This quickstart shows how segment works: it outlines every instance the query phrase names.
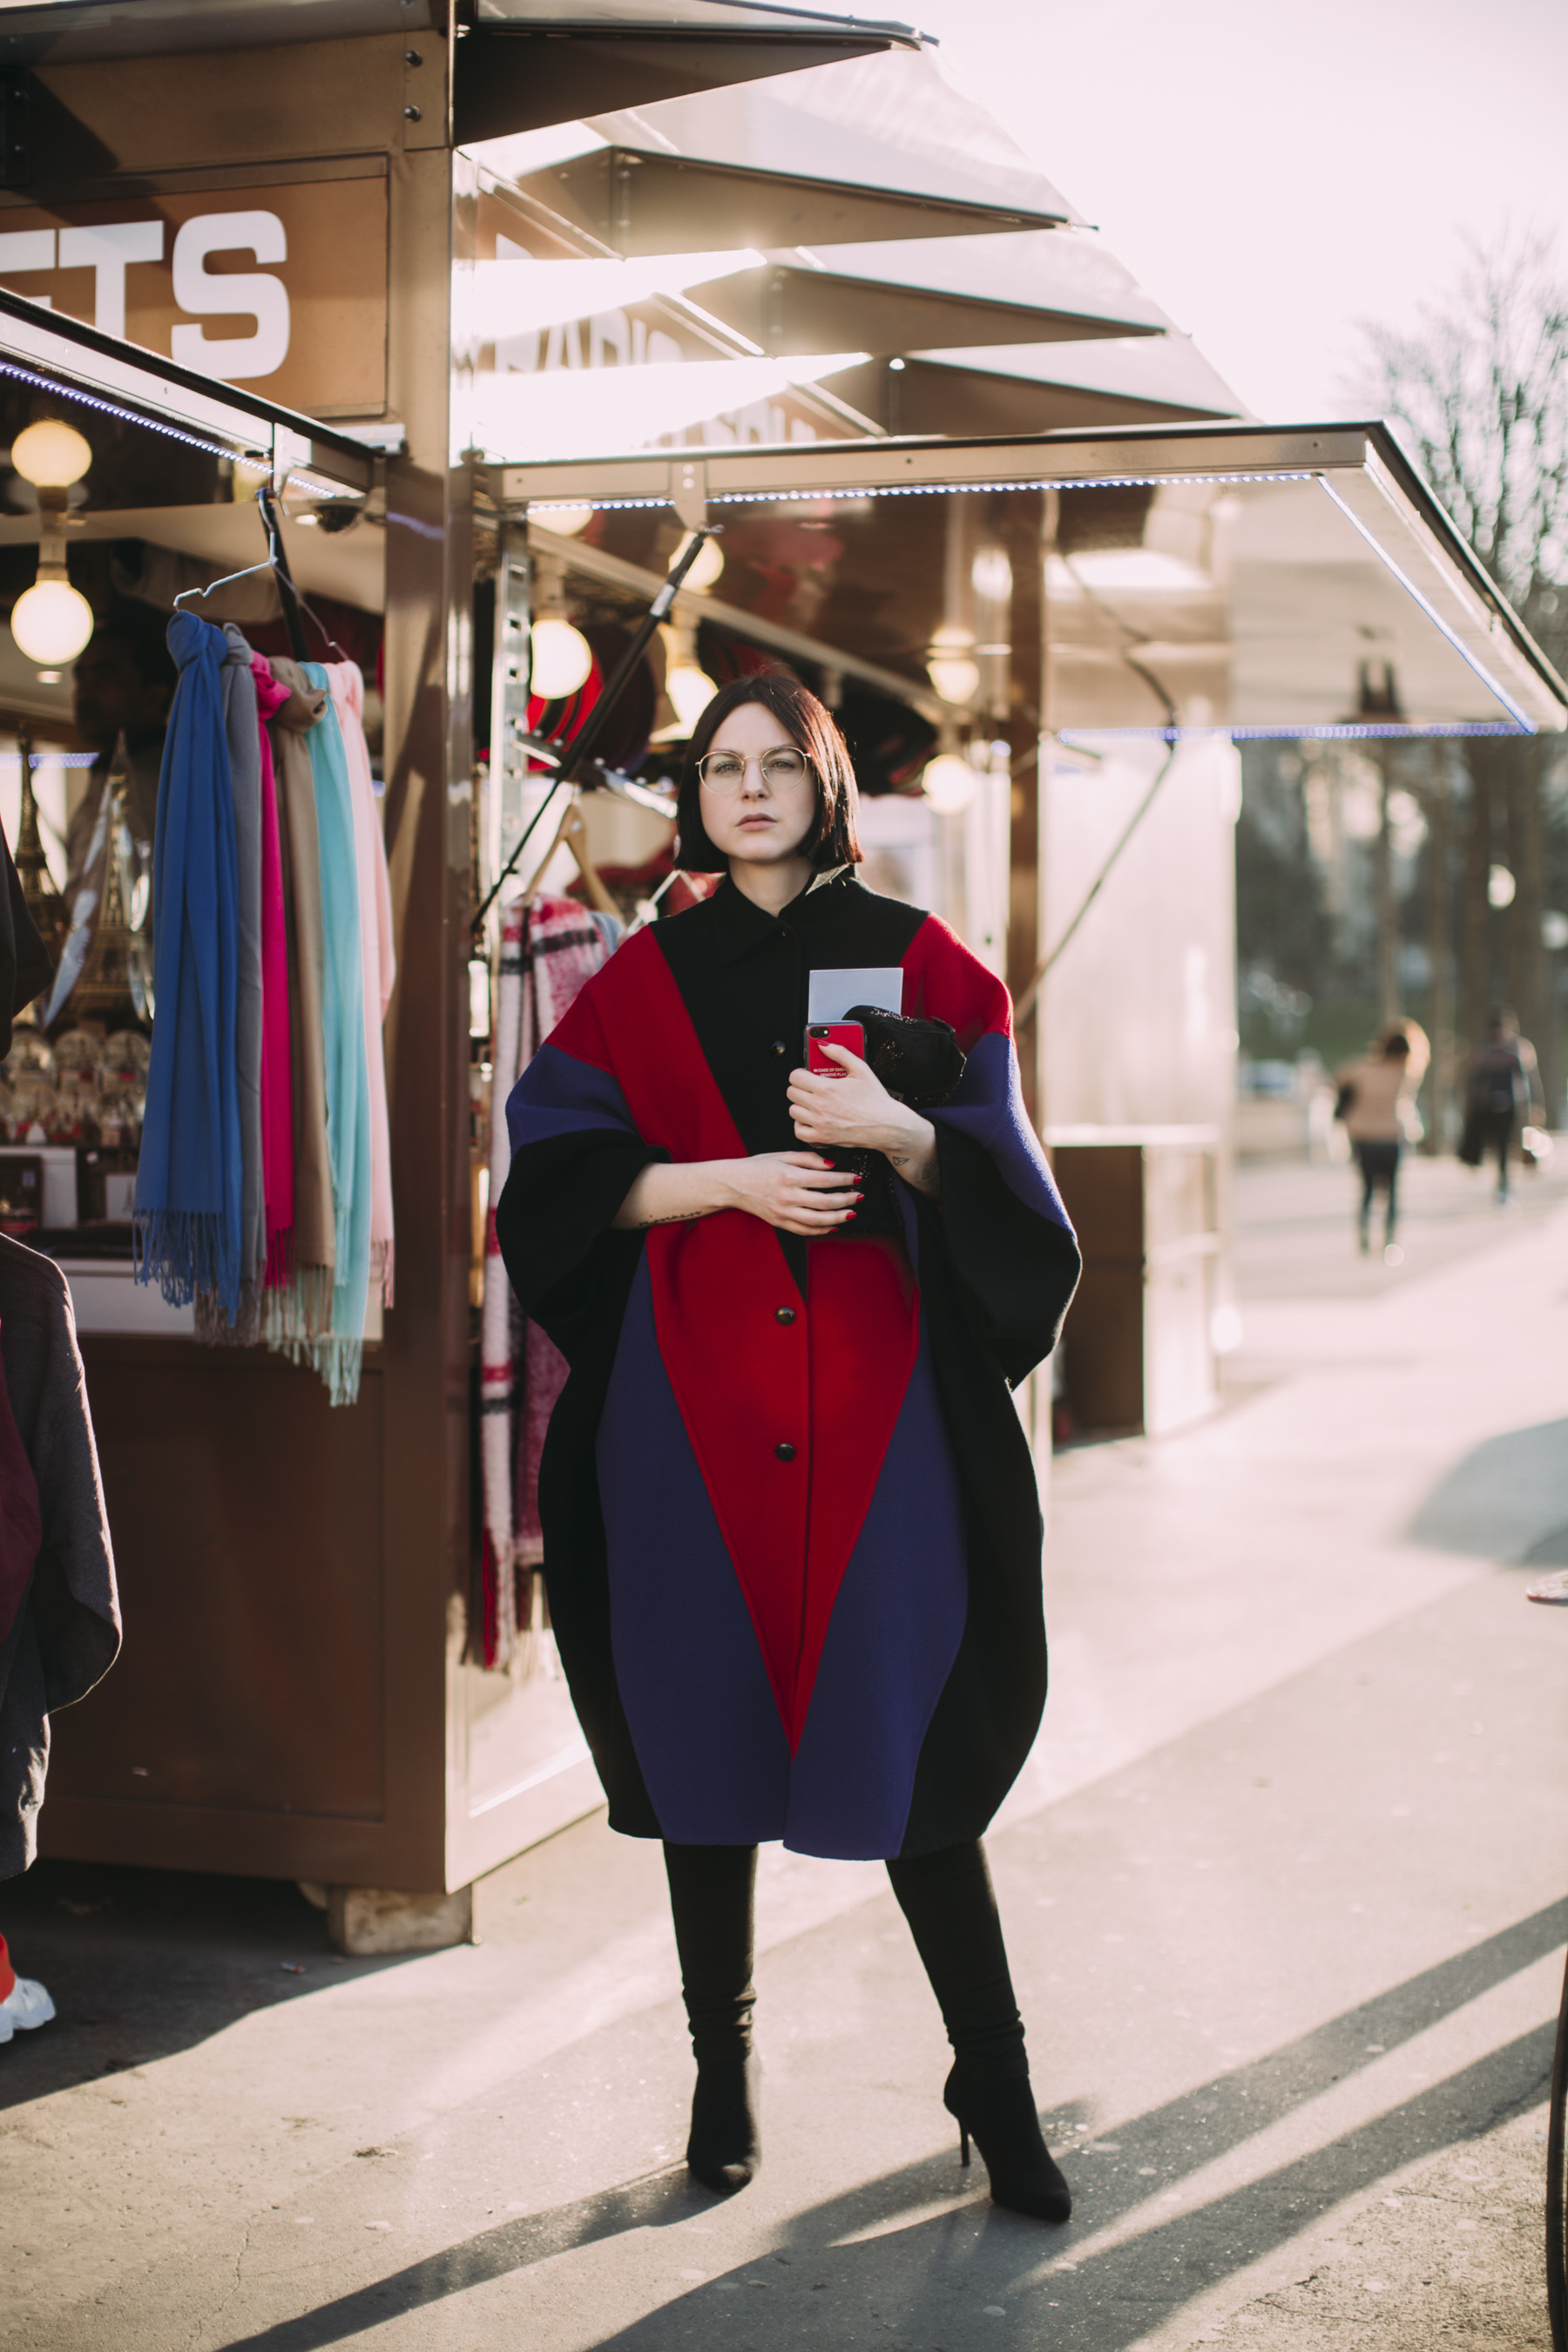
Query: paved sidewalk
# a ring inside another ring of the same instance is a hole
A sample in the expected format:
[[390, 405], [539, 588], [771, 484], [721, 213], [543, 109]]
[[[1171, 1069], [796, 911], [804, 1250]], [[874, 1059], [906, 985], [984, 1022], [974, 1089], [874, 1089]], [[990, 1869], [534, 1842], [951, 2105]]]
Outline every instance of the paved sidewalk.
[[51, 1865], [0, 1891], [0, 1925], [58, 2001], [59, 2022], [0, 2052], [0, 2345], [50, 2352], [318, 2348], [815, 2352], [816, 2347], [1176, 2352], [1209, 2341], [1254, 2351], [1545, 2345], [1540, 2247], [1541, 2111], [1568, 1921], [1561, 1793], [1568, 1776], [1568, 1612], [1528, 1609], [1521, 1561], [1568, 1556], [1568, 1220], [1555, 1182], [1502, 1218], [1438, 1162], [1412, 1209], [1405, 1268], [1352, 1264], [1343, 1171], [1244, 1171], [1238, 1190], [1245, 1339], [1228, 1410], [1177, 1440], [1082, 1450], [1058, 1463], [1047, 1576], [1054, 1683], [1043, 1740], [990, 1842], [1043, 2104], [1079, 2203], [1058, 2231], [998, 2212], [963, 2172], [941, 2103], [942, 2032], [881, 1869], [765, 1857], [759, 1980], [767, 2164], [750, 2190], [723, 2205], [689, 2186], [679, 2161], [689, 2083], [658, 1851], [586, 1822], [498, 1873], [480, 1889], [479, 1948], [398, 1962], [333, 1962], [315, 1916], [291, 1888]]

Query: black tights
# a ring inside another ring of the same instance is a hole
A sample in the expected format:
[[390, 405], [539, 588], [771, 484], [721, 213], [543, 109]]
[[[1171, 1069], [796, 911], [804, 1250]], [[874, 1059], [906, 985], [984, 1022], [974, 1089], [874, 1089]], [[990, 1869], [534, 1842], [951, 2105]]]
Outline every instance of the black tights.
[[[1024, 2030], [1015, 1999], [997, 1908], [983, 1844], [976, 1841], [918, 1857], [889, 1860], [888, 1873], [936, 1997], [957, 2063], [970, 2084], [1027, 2077]], [[664, 1849], [685, 2000], [698, 2064], [743, 2058], [751, 2049], [756, 1848], [748, 1846], [700, 1846], [666, 1843]]]

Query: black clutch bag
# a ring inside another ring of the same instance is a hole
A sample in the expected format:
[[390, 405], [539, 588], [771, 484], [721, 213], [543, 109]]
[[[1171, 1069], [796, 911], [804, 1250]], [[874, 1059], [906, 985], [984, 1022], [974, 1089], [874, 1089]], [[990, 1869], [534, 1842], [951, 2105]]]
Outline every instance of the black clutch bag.
[[[865, 1034], [867, 1065], [893, 1097], [921, 1110], [937, 1107], [950, 1099], [963, 1076], [966, 1061], [950, 1024], [864, 1005], [851, 1008], [845, 1018], [860, 1024]], [[853, 1223], [835, 1230], [852, 1236], [879, 1235], [901, 1236], [903, 1230], [889, 1160], [876, 1150], [846, 1150], [823, 1153], [834, 1167], [855, 1173], [861, 1194]]]

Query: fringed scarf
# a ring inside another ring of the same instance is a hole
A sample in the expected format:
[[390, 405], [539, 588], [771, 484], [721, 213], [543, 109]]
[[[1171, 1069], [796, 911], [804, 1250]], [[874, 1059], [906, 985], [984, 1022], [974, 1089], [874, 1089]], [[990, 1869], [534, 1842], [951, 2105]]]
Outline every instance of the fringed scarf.
[[[538, 1470], [549, 1419], [566, 1377], [566, 1362], [542, 1331], [524, 1318], [510, 1289], [497, 1244], [494, 1212], [510, 1164], [504, 1104], [522, 1070], [612, 950], [604, 925], [571, 898], [540, 898], [529, 913], [520, 905], [508, 910], [503, 921], [492, 1051], [489, 1187], [481, 1333], [481, 1455], [485, 1502], [483, 1656], [486, 1665], [510, 1666], [529, 1649], [540, 1655], [541, 1597], [529, 1572], [543, 1560], [538, 1509]], [[519, 1641], [531, 1626], [534, 1642]]]
[[222, 699], [222, 669], [227, 648], [222, 630], [183, 612], [169, 624], [168, 642], [179, 672], [161, 772], [153, 865], [154, 978], [158, 1013], [153, 1038], [133, 1216], [136, 1279], [158, 1282], [169, 1304], [187, 1305], [199, 1286], [214, 1288], [231, 1319], [237, 1309], [242, 1271], [243, 1159], [235, 1052], [237, 987], [237, 879], [233, 796]]
[[291, 1031], [288, 944], [278, 788], [268, 724], [289, 698], [290, 689], [275, 679], [264, 656], [255, 656], [250, 663], [256, 695], [261, 779], [261, 967], [263, 1015], [260, 1099], [267, 1237], [266, 1289], [278, 1290], [291, 1280], [295, 1191]]
[[[315, 788], [323, 922], [323, 1003], [328, 1127], [335, 1217], [332, 1306], [331, 1332], [310, 1342], [309, 1356], [327, 1385], [333, 1403], [351, 1403], [358, 1397], [370, 1259], [371, 1147], [360, 908], [353, 797], [342, 736], [331, 700], [309, 737]], [[305, 664], [304, 675], [315, 688], [329, 684], [320, 665]]]
[[273, 657], [271, 676], [287, 693], [272, 721], [289, 951], [294, 1151], [293, 1279], [264, 1295], [263, 1336], [268, 1346], [295, 1356], [301, 1342], [331, 1334], [336, 1218], [328, 1133], [321, 885], [315, 784], [309, 739], [329, 700], [290, 659]]
[[389, 1307], [394, 1300], [395, 1250], [390, 1141], [383, 1031], [395, 975], [391, 895], [384, 840], [369, 752], [363, 727], [363, 680], [357, 665], [330, 664], [324, 668], [343, 740], [353, 798], [360, 904], [366, 1061], [369, 1085], [371, 1171], [370, 1280]]

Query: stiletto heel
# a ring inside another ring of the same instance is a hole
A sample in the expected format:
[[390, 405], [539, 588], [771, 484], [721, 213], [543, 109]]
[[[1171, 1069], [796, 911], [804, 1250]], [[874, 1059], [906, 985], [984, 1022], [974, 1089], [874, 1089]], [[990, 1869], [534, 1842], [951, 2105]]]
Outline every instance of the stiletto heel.
[[973, 2136], [988, 2170], [993, 2201], [1010, 2210], [1052, 2222], [1065, 2222], [1071, 2214], [1071, 2189], [1045, 2144], [1027, 2075], [982, 2084], [963, 2083], [955, 2066], [944, 2085], [943, 2103], [961, 2128], [961, 2163], [967, 2164], [970, 2136]]

